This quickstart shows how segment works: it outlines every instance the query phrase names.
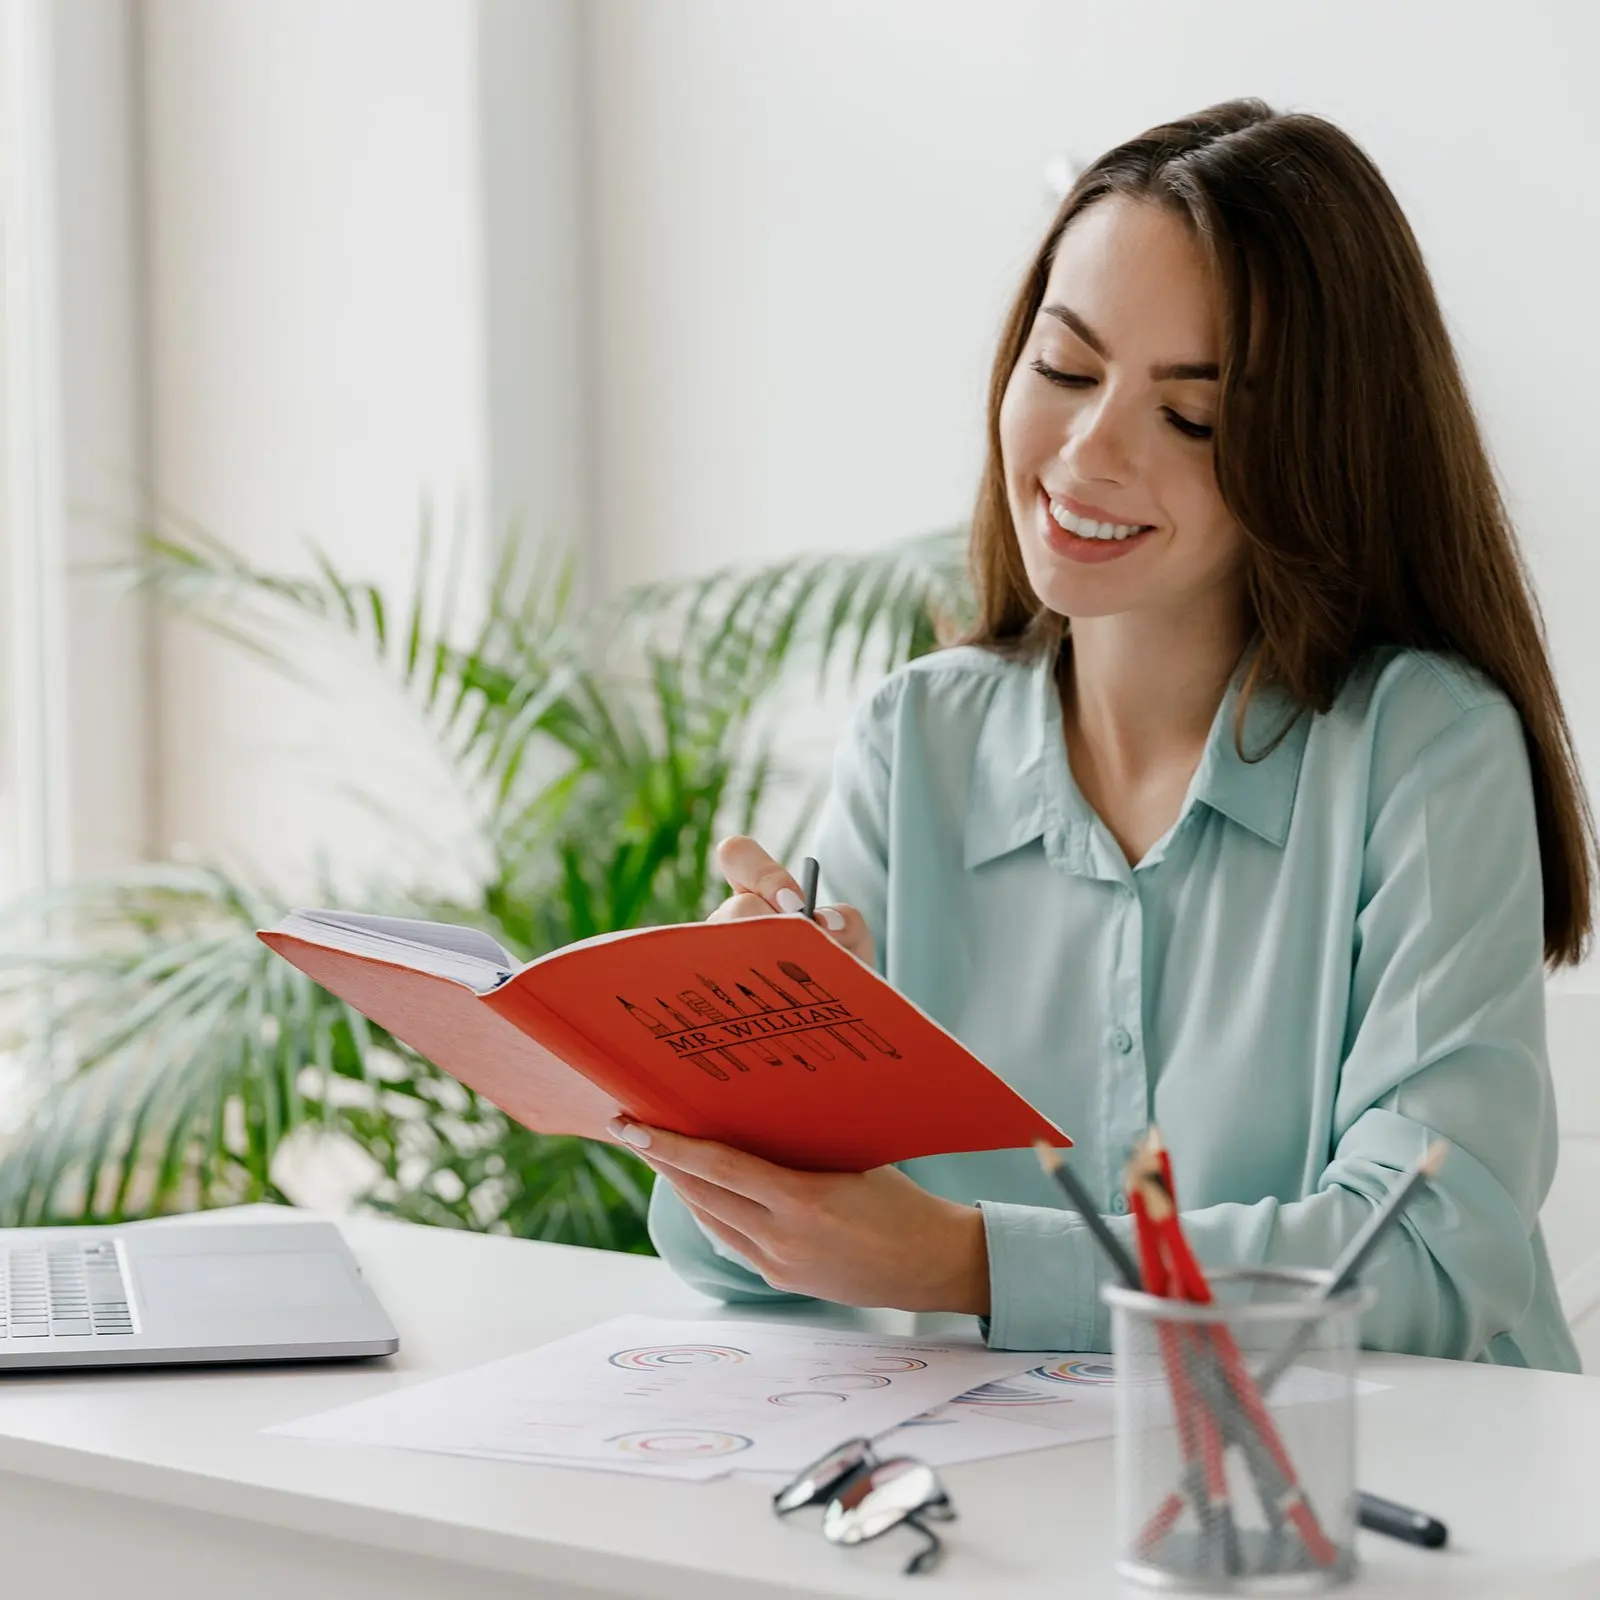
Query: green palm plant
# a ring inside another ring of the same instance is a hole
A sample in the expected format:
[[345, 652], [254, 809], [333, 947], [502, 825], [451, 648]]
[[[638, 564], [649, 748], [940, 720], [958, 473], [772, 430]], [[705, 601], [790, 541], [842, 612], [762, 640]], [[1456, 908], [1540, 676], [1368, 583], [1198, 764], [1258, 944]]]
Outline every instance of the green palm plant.
[[[724, 832], [749, 829], [779, 772], [770, 713], [784, 683], [805, 672], [850, 681], [927, 651], [966, 615], [962, 533], [955, 529], [864, 555], [796, 558], [753, 572], [728, 569], [691, 582], [638, 587], [579, 616], [569, 564], [507, 542], [478, 622], [462, 627], [460, 542], [436, 559], [424, 525], [411, 592], [400, 606], [377, 584], [345, 576], [320, 553], [309, 578], [262, 571], [196, 527], [178, 524], [148, 538], [140, 560], [120, 575], [166, 606], [291, 672], [280, 643], [289, 624], [331, 630], [364, 650], [425, 722], [445, 760], [478, 800], [486, 867], [474, 894], [449, 896], [424, 882], [374, 884], [362, 907], [481, 925], [523, 959], [597, 932], [703, 917], [721, 896], [712, 847]], [[275, 1174], [287, 1140], [316, 1130], [355, 1145], [371, 1174], [362, 1202], [412, 1220], [645, 1252], [649, 1170], [613, 1146], [530, 1133], [271, 954], [253, 936], [287, 909], [280, 895], [219, 866], [163, 862], [63, 888], [9, 912], [10, 949], [0, 951], [0, 996], [37, 1023], [26, 1116], [0, 1156], [0, 1225], [112, 1220], [286, 1196]]]

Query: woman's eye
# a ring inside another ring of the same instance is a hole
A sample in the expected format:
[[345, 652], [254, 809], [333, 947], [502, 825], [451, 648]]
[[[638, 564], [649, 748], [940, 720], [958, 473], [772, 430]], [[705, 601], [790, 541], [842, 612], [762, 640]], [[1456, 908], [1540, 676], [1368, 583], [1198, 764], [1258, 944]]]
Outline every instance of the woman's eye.
[[[1029, 364], [1032, 371], [1053, 384], [1063, 387], [1077, 389], [1092, 386], [1096, 380], [1086, 375], [1067, 373], [1051, 365], [1042, 358], [1035, 358]], [[1164, 408], [1166, 417], [1174, 428], [1186, 437], [1197, 440], [1210, 440], [1213, 436], [1214, 430], [1211, 426], [1194, 422], [1169, 408]]]
[[1166, 412], [1168, 419], [1179, 432], [1190, 438], [1201, 440], [1207, 440], [1213, 437], [1214, 429], [1209, 425], [1196, 423], [1169, 409]]
[[1086, 376], [1066, 373], [1050, 365], [1041, 358], [1036, 358], [1029, 364], [1032, 370], [1048, 381], [1061, 386], [1076, 388], [1091, 384], [1094, 380]]

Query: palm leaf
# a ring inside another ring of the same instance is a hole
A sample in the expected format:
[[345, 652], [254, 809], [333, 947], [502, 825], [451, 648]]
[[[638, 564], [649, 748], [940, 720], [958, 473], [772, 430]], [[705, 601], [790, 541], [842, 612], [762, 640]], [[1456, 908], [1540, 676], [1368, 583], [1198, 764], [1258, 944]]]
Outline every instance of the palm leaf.
[[[750, 573], [728, 570], [685, 584], [641, 586], [574, 622], [572, 561], [505, 540], [479, 614], [468, 628], [459, 616], [466, 558], [458, 536], [440, 556], [423, 510], [410, 592], [397, 598], [312, 550], [305, 576], [263, 571], [190, 522], [169, 516], [118, 579], [291, 673], [285, 629], [310, 623], [357, 644], [428, 724], [444, 759], [481, 795], [489, 869], [476, 897], [460, 903], [410, 883], [375, 884], [366, 905], [482, 926], [525, 957], [598, 931], [705, 916], [720, 894], [712, 847], [722, 831], [749, 831], [779, 772], [760, 713], [786, 673], [881, 669], [929, 648], [966, 614], [957, 534], [940, 534], [861, 556], [803, 556]], [[0, 999], [36, 1002], [53, 1023], [50, 1054], [32, 1078], [32, 1114], [0, 1162], [0, 1223], [112, 1219], [280, 1195], [274, 1158], [306, 1124], [361, 1147], [377, 1172], [365, 1203], [416, 1220], [643, 1251], [650, 1172], [615, 1148], [524, 1130], [270, 953], [253, 935], [284, 910], [276, 894], [219, 869], [163, 863], [59, 891], [0, 916]]]

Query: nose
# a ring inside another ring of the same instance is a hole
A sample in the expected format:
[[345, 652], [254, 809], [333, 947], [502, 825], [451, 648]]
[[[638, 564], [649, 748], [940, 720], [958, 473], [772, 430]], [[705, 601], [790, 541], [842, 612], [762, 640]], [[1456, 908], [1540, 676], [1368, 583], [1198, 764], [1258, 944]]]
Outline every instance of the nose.
[[1132, 465], [1129, 451], [1130, 421], [1109, 387], [1101, 387], [1089, 402], [1076, 410], [1071, 419], [1059, 455], [1065, 467], [1080, 482], [1099, 481], [1121, 485], [1132, 479]]

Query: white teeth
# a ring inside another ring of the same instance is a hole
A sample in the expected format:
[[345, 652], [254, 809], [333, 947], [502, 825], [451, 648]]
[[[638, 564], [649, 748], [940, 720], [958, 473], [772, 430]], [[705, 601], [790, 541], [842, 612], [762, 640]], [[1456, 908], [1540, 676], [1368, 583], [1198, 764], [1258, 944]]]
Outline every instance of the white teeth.
[[1082, 538], [1104, 540], [1123, 540], [1143, 530], [1141, 525], [1104, 522], [1079, 517], [1052, 499], [1049, 503], [1050, 514], [1059, 526]]

